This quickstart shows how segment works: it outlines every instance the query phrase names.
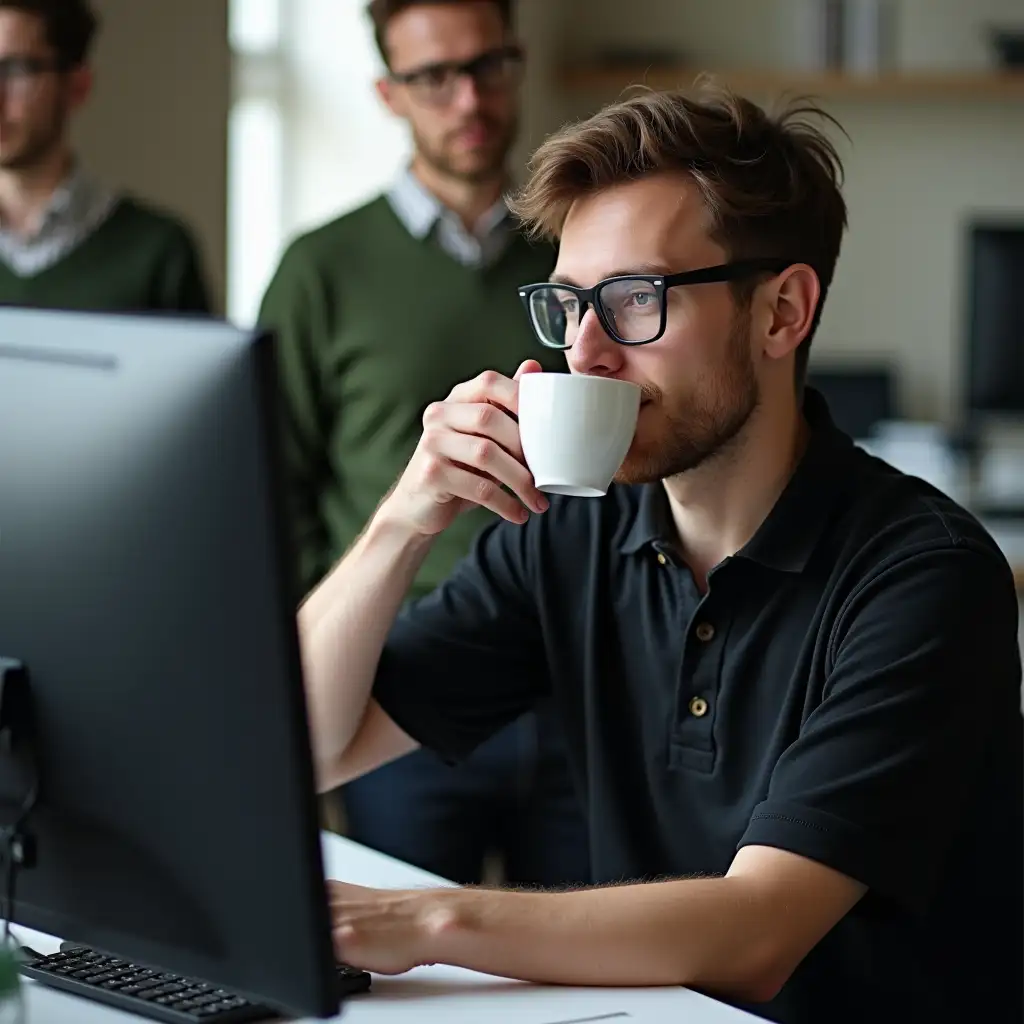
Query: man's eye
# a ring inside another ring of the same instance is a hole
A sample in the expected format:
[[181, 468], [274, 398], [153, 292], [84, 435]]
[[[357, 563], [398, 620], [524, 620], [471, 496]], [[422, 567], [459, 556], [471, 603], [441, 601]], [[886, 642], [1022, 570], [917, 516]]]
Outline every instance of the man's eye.
[[27, 59], [21, 58], [12, 58], [0, 61], [0, 77], [9, 78], [26, 76], [30, 74], [35, 70], [33, 62]]
[[420, 84], [429, 88], [440, 88], [445, 86], [450, 76], [450, 71], [445, 68], [431, 68], [423, 71], [417, 76], [417, 80]]
[[474, 77], [489, 77], [502, 70], [504, 65], [505, 59], [504, 55], [498, 54], [489, 54], [479, 58], [465, 69]]

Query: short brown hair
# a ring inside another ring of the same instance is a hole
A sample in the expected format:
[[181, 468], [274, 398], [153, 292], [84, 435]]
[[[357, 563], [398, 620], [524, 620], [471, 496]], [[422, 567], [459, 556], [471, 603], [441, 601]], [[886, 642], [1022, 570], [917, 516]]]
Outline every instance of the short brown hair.
[[513, 0], [370, 0], [367, 11], [373, 24], [376, 43], [385, 65], [390, 68], [390, 62], [386, 42], [387, 27], [394, 18], [409, 8], [428, 5], [442, 5], [458, 3], [488, 2], [498, 8], [506, 27], [511, 27], [513, 22]]
[[[842, 130], [837, 121], [809, 100], [794, 103], [774, 117], [753, 102], [705, 81], [694, 98], [681, 92], [644, 92], [608, 107], [586, 121], [566, 127], [548, 139], [533, 156], [529, 182], [510, 205], [533, 233], [557, 240], [574, 200], [610, 187], [659, 173], [678, 172], [688, 177], [698, 189], [711, 219], [711, 237], [726, 249], [730, 259], [781, 258], [811, 265], [821, 282], [821, 296], [809, 334], [796, 353], [797, 385], [803, 385], [810, 344], [820, 320], [821, 310], [834, 273], [848, 214], [841, 190], [843, 167], [833, 142], [807, 117], [823, 118]], [[748, 303], [755, 285], [748, 281], [735, 286], [738, 302]]]
[[11, 9], [38, 17], [43, 23], [47, 41], [55, 53], [58, 61], [63, 69], [75, 68], [87, 62], [98, 27], [98, 20], [87, 0], [0, 0], [0, 9]]

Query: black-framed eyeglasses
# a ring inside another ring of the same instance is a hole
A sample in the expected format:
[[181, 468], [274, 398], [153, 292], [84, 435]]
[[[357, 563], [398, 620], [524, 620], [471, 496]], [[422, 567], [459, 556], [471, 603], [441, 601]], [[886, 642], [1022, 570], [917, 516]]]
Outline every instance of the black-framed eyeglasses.
[[586, 311], [592, 306], [604, 330], [616, 342], [626, 345], [645, 345], [660, 339], [667, 328], [667, 311], [666, 293], [669, 288], [739, 280], [762, 273], [778, 273], [793, 264], [791, 260], [762, 258], [739, 261], [671, 275], [637, 275], [619, 276], [600, 281], [592, 289], [547, 282], [521, 286], [519, 293], [541, 344], [554, 349], [571, 349]]
[[56, 60], [39, 57], [18, 55], [0, 58], [0, 88], [15, 90], [28, 88], [40, 75], [67, 70], [65, 65]]
[[519, 46], [510, 45], [487, 51], [466, 61], [433, 63], [407, 72], [390, 72], [389, 77], [393, 82], [409, 87], [419, 99], [433, 106], [443, 106], [449, 104], [454, 96], [458, 80], [469, 76], [481, 92], [494, 92], [517, 86], [521, 80], [524, 54]]

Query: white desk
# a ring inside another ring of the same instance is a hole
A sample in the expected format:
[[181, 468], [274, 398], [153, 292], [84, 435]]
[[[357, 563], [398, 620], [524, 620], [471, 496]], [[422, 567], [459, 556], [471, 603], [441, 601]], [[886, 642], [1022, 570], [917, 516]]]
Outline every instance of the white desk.
[[[682, 988], [630, 989], [557, 988], [513, 982], [461, 969], [440, 966], [420, 968], [400, 977], [375, 977], [371, 993], [349, 1000], [337, 1020], [350, 1024], [553, 1024], [588, 1021], [599, 1024], [650, 1024], [672, 1020], [694, 1024], [748, 1024], [756, 1018]], [[325, 835], [323, 845], [327, 875], [357, 884], [385, 888], [403, 888], [447, 884], [433, 876], [333, 835]], [[28, 1024], [136, 1024], [143, 1019], [27, 981]], [[19, 940], [44, 953], [57, 951], [59, 941], [21, 927], [15, 927]]]

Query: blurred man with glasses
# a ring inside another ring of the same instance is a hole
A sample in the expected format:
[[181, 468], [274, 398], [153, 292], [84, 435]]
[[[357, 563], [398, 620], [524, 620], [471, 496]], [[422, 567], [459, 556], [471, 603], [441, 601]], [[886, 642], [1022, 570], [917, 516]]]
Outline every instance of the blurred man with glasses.
[[[422, 428], [423, 411], [459, 381], [495, 364], [511, 371], [536, 347], [516, 294], [521, 281], [547, 278], [555, 262], [550, 246], [529, 243], [516, 228], [505, 205], [508, 154], [516, 135], [524, 54], [513, 38], [511, 0], [375, 0], [368, 8], [386, 70], [377, 87], [382, 102], [409, 125], [415, 145], [412, 164], [384, 195], [291, 244], [266, 295], [259, 320], [277, 331], [288, 451], [287, 486], [298, 570], [297, 594], [307, 594], [351, 546], [412, 455]], [[462, 883], [478, 882], [487, 852], [500, 852], [509, 882], [546, 885], [588, 880], [589, 869], [584, 826], [553, 716], [544, 709], [518, 718], [456, 768], [421, 750], [348, 786], [343, 793], [348, 835], [359, 841]], [[492, 516], [478, 508], [444, 536], [419, 571], [411, 596], [425, 595], [445, 578]], [[548, 369], [564, 369], [564, 361], [552, 352]]]
[[113, 190], [91, 177], [75, 158], [69, 139], [70, 118], [89, 98], [93, 80], [88, 58], [98, 23], [86, 0], [0, 0], [0, 304], [103, 310], [208, 312], [209, 300], [196, 248], [188, 230], [177, 220]]

